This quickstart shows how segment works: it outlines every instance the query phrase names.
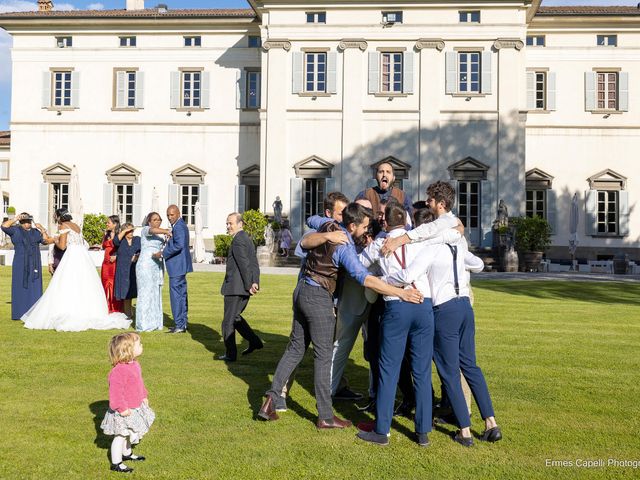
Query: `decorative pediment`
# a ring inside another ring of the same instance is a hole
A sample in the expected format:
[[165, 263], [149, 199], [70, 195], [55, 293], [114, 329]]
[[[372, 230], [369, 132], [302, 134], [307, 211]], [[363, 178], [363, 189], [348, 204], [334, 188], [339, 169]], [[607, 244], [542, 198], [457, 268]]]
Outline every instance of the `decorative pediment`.
[[329, 162], [324, 160], [319, 157], [313, 155], [293, 165], [297, 178], [331, 178], [334, 165]]
[[124, 163], [120, 163], [120, 164], [106, 171], [105, 174], [107, 176], [109, 183], [138, 183], [138, 177], [140, 176], [141, 172], [130, 166]]
[[552, 188], [552, 182], [554, 177], [543, 171], [537, 168], [534, 168], [526, 172], [526, 189], [548, 189]]
[[240, 182], [238, 182], [242, 185], [259, 185], [260, 170], [259, 165], [255, 164], [239, 172]]
[[486, 180], [488, 171], [490, 167], [487, 165], [469, 156], [449, 166], [448, 169], [451, 178], [457, 180]]
[[45, 183], [69, 183], [72, 168], [60, 163], [57, 163], [41, 171], [43, 178]]
[[390, 164], [393, 168], [393, 170], [396, 181], [407, 179], [409, 178], [409, 173], [411, 169], [411, 165], [407, 163], [400, 160], [393, 156], [388, 156], [371, 165], [372, 175], [375, 178], [379, 165], [385, 163]]
[[172, 177], [174, 184], [204, 184], [204, 178], [207, 173], [203, 170], [191, 164], [186, 164], [171, 172]]
[[627, 178], [620, 174], [610, 169], [606, 169], [588, 178], [590, 189], [611, 190], [622, 190], [626, 189], [626, 184]]

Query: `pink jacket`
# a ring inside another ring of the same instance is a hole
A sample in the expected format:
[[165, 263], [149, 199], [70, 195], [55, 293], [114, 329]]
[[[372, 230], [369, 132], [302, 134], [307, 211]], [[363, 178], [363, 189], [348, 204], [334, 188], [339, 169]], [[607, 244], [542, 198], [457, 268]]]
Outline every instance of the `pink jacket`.
[[143, 399], [147, 398], [148, 394], [142, 378], [140, 364], [135, 360], [130, 363], [121, 363], [116, 365], [111, 371], [108, 376], [109, 384], [109, 408], [115, 411], [121, 412], [131, 408], [138, 408], [142, 403]]

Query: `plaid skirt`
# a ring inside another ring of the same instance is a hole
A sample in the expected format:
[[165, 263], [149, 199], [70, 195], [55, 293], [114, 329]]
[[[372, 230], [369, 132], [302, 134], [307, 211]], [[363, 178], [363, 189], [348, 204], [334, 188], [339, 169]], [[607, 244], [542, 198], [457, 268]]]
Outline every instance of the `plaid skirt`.
[[106, 414], [101, 424], [101, 428], [106, 435], [115, 435], [129, 437], [131, 443], [136, 444], [146, 434], [153, 423], [155, 419], [155, 414], [151, 408], [144, 404], [139, 407], [130, 409], [131, 413], [129, 416], [122, 416], [119, 412], [109, 409]]

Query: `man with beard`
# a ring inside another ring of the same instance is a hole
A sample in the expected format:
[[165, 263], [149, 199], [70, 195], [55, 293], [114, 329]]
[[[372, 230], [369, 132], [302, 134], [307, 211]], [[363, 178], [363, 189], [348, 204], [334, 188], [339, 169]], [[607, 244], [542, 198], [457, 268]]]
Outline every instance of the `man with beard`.
[[356, 200], [365, 198], [371, 202], [374, 214], [380, 211], [380, 202], [383, 200], [387, 201], [391, 198], [395, 198], [405, 209], [410, 214], [412, 211], [412, 203], [410, 198], [405, 192], [398, 188], [393, 186], [395, 179], [393, 167], [390, 163], [384, 162], [378, 165], [375, 177], [378, 186], [368, 188], [357, 195]]
[[271, 387], [266, 393], [266, 398], [257, 416], [265, 420], [275, 420], [279, 418], [275, 410], [275, 400], [281, 393], [286, 383], [297, 366], [302, 360], [308, 347], [312, 342], [314, 349], [314, 382], [318, 413], [317, 429], [345, 428], [351, 426], [351, 422], [336, 417], [333, 412], [331, 397], [331, 362], [336, 321], [333, 311], [333, 296], [336, 286], [338, 271], [342, 266], [357, 282], [384, 294], [395, 295], [407, 302], [418, 303], [422, 302], [422, 294], [414, 289], [405, 290], [389, 286], [381, 280], [369, 274], [359, 261], [356, 254], [353, 239], [362, 236], [367, 230], [370, 219], [365, 208], [352, 202], [343, 210], [343, 223], [329, 222], [322, 226], [319, 233], [342, 230], [347, 233], [348, 243], [341, 245], [327, 242], [309, 251], [302, 276], [294, 292], [293, 299], [294, 318], [289, 343], [274, 375]]

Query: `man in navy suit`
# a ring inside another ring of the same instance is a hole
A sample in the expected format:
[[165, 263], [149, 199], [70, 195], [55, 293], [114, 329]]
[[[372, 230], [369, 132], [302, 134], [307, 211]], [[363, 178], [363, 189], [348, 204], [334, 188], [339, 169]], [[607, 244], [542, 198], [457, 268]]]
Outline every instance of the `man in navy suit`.
[[156, 256], [163, 256], [169, 278], [171, 307], [175, 325], [168, 333], [186, 333], [187, 325], [188, 302], [186, 274], [193, 271], [191, 256], [189, 246], [189, 231], [176, 205], [170, 205], [167, 210], [167, 216], [172, 226], [172, 235], [163, 251], [159, 252]]

